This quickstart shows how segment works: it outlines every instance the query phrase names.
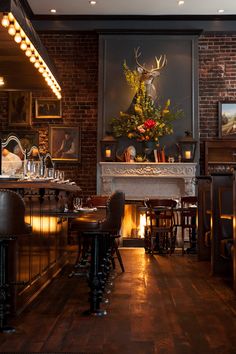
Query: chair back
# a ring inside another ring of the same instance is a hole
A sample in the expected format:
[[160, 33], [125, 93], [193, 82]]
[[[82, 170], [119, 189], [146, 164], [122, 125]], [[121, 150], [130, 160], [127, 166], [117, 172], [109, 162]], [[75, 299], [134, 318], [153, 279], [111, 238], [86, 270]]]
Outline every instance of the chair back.
[[198, 200], [196, 196], [188, 196], [186, 197], [182, 197], [181, 200], [181, 227], [184, 228], [196, 228], [196, 224], [197, 206], [197, 202]]
[[120, 191], [115, 191], [111, 196], [108, 201], [107, 208], [107, 216], [105, 220], [103, 222], [101, 226], [101, 230], [104, 231], [109, 232], [114, 235], [119, 233], [120, 231], [124, 215], [125, 198], [125, 194], [124, 193]]
[[149, 219], [150, 225], [151, 227], [155, 225], [155, 227], [158, 227], [162, 229], [167, 228], [165, 229], [170, 229], [175, 225], [174, 210], [175, 206], [176, 208], [177, 203], [175, 200], [169, 199], [150, 199], [146, 201], [146, 204], [149, 209], [147, 212], [147, 219]]
[[0, 189], [0, 236], [14, 236], [24, 234], [26, 229], [24, 220], [25, 214], [25, 205], [23, 200], [19, 194], [11, 190]]

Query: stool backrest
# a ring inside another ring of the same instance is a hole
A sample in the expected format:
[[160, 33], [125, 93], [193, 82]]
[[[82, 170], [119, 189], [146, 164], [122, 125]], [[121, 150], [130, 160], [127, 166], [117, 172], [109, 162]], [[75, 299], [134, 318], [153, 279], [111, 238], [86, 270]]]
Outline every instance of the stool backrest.
[[24, 219], [25, 215], [25, 205], [23, 200], [19, 194], [11, 190], [0, 189], [0, 236], [13, 236], [23, 234], [25, 233], [25, 223]]
[[112, 234], [118, 234], [120, 231], [121, 226], [124, 215], [125, 197], [124, 193], [120, 191], [117, 191], [113, 193], [108, 201], [107, 208], [107, 216], [103, 223], [102, 222], [101, 229], [104, 231], [110, 232]]
[[175, 223], [174, 208], [176, 207], [177, 203], [175, 200], [171, 199], [149, 199], [145, 201], [145, 202], [148, 208], [146, 215], [147, 221], [149, 218], [149, 222], [151, 226], [151, 227], [155, 224], [157, 223], [163, 230], [163, 225], [167, 228], [171, 228], [173, 227]]

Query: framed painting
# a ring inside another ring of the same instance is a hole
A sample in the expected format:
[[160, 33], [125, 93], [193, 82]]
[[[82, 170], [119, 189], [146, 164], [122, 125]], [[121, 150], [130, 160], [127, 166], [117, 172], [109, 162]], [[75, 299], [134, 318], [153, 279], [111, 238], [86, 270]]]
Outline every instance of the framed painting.
[[52, 118], [50, 119], [60, 118], [62, 117], [61, 102], [61, 100], [55, 99], [41, 98], [35, 100], [35, 118], [39, 118], [43, 119]]
[[30, 92], [24, 91], [13, 91], [9, 93], [9, 126], [21, 126], [19, 127], [27, 126], [31, 125], [31, 110], [32, 96]]
[[236, 102], [219, 102], [219, 137], [222, 138], [236, 138]]
[[80, 147], [80, 127], [76, 126], [67, 126], [49, 125], [49, 151], [54, 161], [69, 162], [80, 162], [81, 158]]

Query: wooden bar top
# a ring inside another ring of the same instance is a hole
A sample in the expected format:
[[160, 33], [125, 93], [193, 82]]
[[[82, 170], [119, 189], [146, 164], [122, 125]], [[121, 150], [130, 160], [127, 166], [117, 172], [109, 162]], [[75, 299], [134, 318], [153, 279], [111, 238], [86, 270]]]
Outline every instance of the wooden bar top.
[[33, 180], [35, 181], [21, 180], [13, 180], [3, 179], [5, 180], [0, 180], [0, 188], [5, 189], [53, 189], [66, 191], [73, 192], [77, 192], [81, 191], [81, 188], [77, 185], [73, 185], [66, 183], [59, 183], [51, 181], [45, 180], [46, 181], [39, 180], [41, 181]]

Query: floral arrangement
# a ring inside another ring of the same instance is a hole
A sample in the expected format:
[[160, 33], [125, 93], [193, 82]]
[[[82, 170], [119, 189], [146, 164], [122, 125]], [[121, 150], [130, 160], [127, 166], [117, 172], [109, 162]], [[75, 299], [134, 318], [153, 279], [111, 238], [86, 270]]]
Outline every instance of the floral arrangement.
[[165, 135], [168, 135], [173, 133], [172, 121], [181, 116], [183, 111], [177, 110], [174, 112], [170, 110], [170, 99], [167, 100], [163, 107], [157, 103], [157, 100], [154, 101], [147, 93], [147, 89], [145, 84], [145, 80], [142, 77], [138, 69], [131, 70], [124, 61], [123, 68], [127, 83], [128, 83], [134, 93], [134, 97], [130, 107], [126, 112], [120, 112], [119, 117], [113, 118], [111, 124], [114, 136], [117, 137], [125, 136], [131, 139], [134, 139], [138, 141], [154, 141], [158, 142], [159, 138]]

